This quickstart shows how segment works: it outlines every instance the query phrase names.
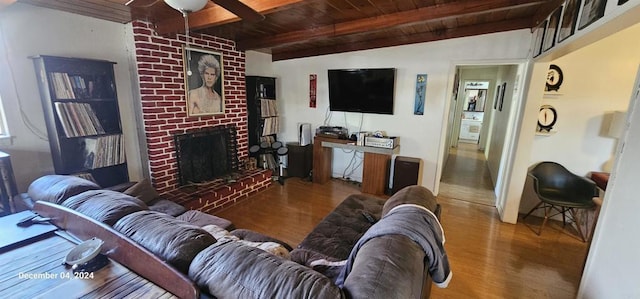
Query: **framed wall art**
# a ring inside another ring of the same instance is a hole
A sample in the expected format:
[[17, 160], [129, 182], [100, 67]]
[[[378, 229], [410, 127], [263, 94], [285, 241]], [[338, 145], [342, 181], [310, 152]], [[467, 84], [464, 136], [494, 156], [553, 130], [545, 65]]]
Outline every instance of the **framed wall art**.
[[416, 88], [415, 92], [414, 115], [423, 115], [424, 113], [425, 98], [427, 83], [427, 74], [418, 74], [416, 78]]
[[553, 12], [549, 18], [544, 38], [543, 47], [543, 51], [546, 51], [552, 48], [555, 44], [556, 36], [562, 11], [563, 6], [560, 6]]
[[534, 36], [533, 47], [533, 57], [535, 57], [539, 56], [542, 52], [542, 44], [545, 33], [546, 27], [548, 21], [544, 20], [535, 30]]
[[494, 103], [494, 110], [498, 108], [498, 104], [500, 100], [501, 96], [501, 85], [498, 85], [497, 88]]
[[604, 16], [605, 9], [607, 0], [584, 0], [582, 8], [582, 13], [580, 19], [579, 25], [579, 29], [583, 29], [599, 19]]
[[498, 110], [501, 111], [503, 110], [504, 98], [506, 92], [507, 82], [503, 82], [501, 90], [500, 99]]
[[224, 93], [224, 80], [223, 57], [221, 53], [190, 47], [183, 47], [183, 58], [187, 112], [188, 116], [202, 116], [220, 114], [224, 113], [225, 104]]
[[581, 0], [567, 0], [564, 6], [564, 10], [562, 16], [562, 21], [558, 31], [558, 42], [561, 42], [575, 33], [576, 24], [578, 16]]
[[316, 108], [317, 102], [317, 74], [310, 74], [309, 77], [310, 82], [309, 97], [310, 95], [309, 102], [309, 107], [312, 108]]

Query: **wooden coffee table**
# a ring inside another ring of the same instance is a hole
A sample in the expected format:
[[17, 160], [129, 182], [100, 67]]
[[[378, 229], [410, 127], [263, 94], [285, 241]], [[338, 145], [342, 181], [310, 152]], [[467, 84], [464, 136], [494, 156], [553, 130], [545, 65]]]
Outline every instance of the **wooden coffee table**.
[[[74, 211], [53, 204], [37, 202], [33, 210], [42, 216], [52, 218], [51, 222], [60, 230], [56, 232], [33, 225], [33, 228], [43, 231], [40, 235], [31, 236], [12, 245], [5, 246], [0, 249], [0, 298], [139, 298], [198, 298], [199, 292], [193, 283], [184, 275], [157, 258], [151, 253], [106, 225], [95, 221]], [[94, 272], [75, 272], [63, 262], [66, 255], [75, 246], [74, 237], [84, 240], [97, 236], [105, 242], [101, 253], [109, 257], [108, 265]], [[16, 217], [1, 217], [0, 227], [15, 227]]]

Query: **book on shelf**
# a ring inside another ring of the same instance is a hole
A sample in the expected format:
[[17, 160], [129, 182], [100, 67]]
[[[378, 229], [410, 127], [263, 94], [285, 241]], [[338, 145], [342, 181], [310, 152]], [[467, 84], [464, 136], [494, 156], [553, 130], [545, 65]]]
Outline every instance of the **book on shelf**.
[[89, 103], [63, 102], [55, 102], [54, 105], [57, 116], [63, 129], [63, 131], [66, 137], [74, 137], [90, 135], [104, 134], [106, 133], [100, 121], [92, 107]]
[[278, 123], [278, 117], [270, 117], [264, 119], [262, 134], [263, 136], [266, 135], [272, 135], [278, 133], [279, 124]]
[[126, 159], [124, 148], [124, 143], [121, 134], [111, 135], [92, 138], [86, 138], [84, 141], [85, 150], [84, 151], [84, 167], [87, 169], [95, 169], [124, 163]]
[[55, 97], [59, 99], [76, 99], [75, 95], [71, 81], [67, 73], [53, 72], [49, 74], [52, 84], [54, 91]]
[[260, 142], [268, 142], [268, 144], [271, 144], [275, 142], [276, 140], [275, 136], [271, 135], [266, 135], [268, 136], [261, 136], [260, 138]]
[[79, 75], [70, 75], [66, 73], [56, 72], [49, 73], [50, 81], [54, 91], [55, 97], [58, 99], [74, 99], [91, 97], [93, 92], [93, 84], [92, 80], [87, 83], [83, 77]]
[[62, 105], [62, 103], [57, 102], [55, 103], [54, 104], [55, 110], [64, 132], [65, 136], [68, 137], [77, 136], [77, 134], [74, 129], [76, 129], [71, 125], [70, 120], [70, 116], [69, 116], [67, 111]]
[[81, 172], [72, 174], [74, 176], [97, 183], [95, 179], [91, 173], [85, 172]]
[[277, 116], [278, 114], [276, 100], [270, 99], [260, 99], [261, 118], [262, 117], [270, 117]]

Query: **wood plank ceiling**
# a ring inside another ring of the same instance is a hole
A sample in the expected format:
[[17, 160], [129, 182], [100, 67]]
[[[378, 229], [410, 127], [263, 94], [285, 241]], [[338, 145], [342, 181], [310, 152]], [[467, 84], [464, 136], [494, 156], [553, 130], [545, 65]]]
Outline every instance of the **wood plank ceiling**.
[[[265, 19], [258, 22], [244, 21], [216, 4], [213, 0], [202, 10], [188, 14], [190, 31], [227, 38], [236, 41], [239, 50], [255, 50], [272, 54], [273, 61], [417, 43], [534, 27], [554, 9], [562, 4], [562, 0], [347, 0], [240, 0], [245, 4], [264, 15]], [[19, 2], [56, 9], [116, 22], [126, 23], [136, 19], [149, 21], [155, 24], [160, 35], [184, 32], [184, 20], [181, 13], [172, 9], [161, 0], [134, 0], [129, 6], [125, 6], [126, 0], [17, 0]]]

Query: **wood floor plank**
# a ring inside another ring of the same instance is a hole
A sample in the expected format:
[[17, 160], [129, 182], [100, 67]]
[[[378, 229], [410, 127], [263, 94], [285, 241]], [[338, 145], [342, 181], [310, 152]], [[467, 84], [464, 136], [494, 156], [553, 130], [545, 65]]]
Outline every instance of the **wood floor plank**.
[[[575, 298], [582, 271], [582, 266], [588, 246], [559, 229], [547, 228], [539, 237], [521, 222], [515, 225], [501, 222], [495, 207], [439, 196], [438, 200], [442, 207], [441, 221], [447, 238], [445, 245], [454, 275], [449, 287], [445, 289], [432, 288], [432, 298]], [[350, 194], [361, 193], [356, 186], [336, 180], [320, 185], [295, 178], [286, 179], [284, 186], [276, 184], [247, 200], [220, 212], [215, 215], [231, 220], [239, 228], [251, 229], [280, 239], [295, 247], [319, 222], [328, 213]]]

